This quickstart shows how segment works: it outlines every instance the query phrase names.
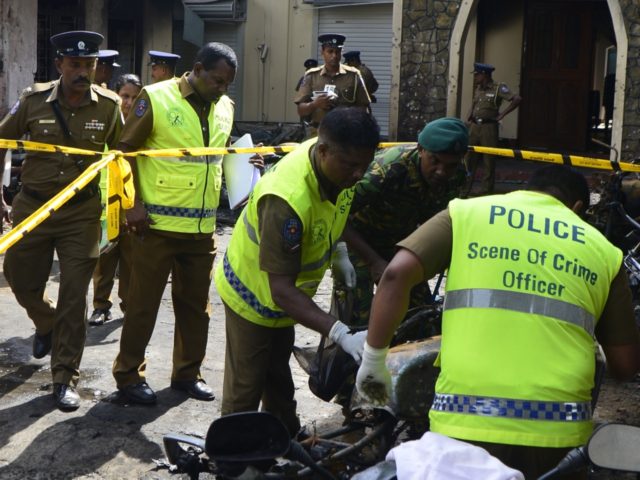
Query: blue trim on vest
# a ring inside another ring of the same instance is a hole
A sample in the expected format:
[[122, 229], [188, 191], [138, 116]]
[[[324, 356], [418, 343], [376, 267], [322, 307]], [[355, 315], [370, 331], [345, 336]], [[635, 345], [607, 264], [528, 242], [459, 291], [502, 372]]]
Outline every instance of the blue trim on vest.
[[212, 218], [216, 216], [217, 209], [211, 209], [191, 208], [150, 204], [145, 203], [145, 206], [148, 212], [152, 214], [167, 216], [189, 218]]
[[286, 317], [286, 313], [275, 311], [261, 304], [257, 298], [240, 280], [236, 275], [231, 266], [226, 253], [225, 254], [223, 260], [223, 270], [226, 279], [230, 285], [243, 300], [248, 305], [260, 315], [267, 318], [274, 319], [282, 318]]
[[501, 417], [517, 419], [576, 422], [590, 420], [592, 415], [590, 402], [558, 402], [499, 398], [436, 393], [431, 410], [450, 413], [470, 414], [491, 417]]

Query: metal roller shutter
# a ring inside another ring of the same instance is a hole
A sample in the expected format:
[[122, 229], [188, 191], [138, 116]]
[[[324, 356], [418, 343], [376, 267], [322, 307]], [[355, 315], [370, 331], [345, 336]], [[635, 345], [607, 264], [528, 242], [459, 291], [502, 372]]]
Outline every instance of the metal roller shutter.
[[[361, 61], [370, 68], [379, 84], [379, 88], [375, 95], [377, 99], [377, 103], [372, 104], [373, 112], [380, 126], [382, 135], [386, 137], [388, 133], [389, 119], [391, 72], [392, 18], [392, 3], [356, 6], [349, 6], [319, 9], [318, 22], [318, 34], [329, 33], [339, 33], [347, 36], [344, 51], [357, 50], [361, 52]], [[322, 62], [319, 48], [317, 57]]]
[[[232, 48], [236, 54], [240, 68], [243, 64], [242, 57], [242, 43], [240, 38], [241, 32], [240, 24], [236, 23], [216, 23], [209, 21], [205, 23], [204, 43], [213, 42], [218, 42], [226, 44]], [[235, 93], [243, 91], [240, 84], [241, 75], [237, 75], [235, 81], [231, 84], [227, 95], [236, 103], [236, 112], [240, 111], [239, 99]]]

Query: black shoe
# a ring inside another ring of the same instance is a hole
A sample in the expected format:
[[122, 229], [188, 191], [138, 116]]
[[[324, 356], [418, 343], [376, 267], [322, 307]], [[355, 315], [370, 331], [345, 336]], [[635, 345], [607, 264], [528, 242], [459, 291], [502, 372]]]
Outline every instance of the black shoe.
[[55, 403], [58, 409], [62, 411], [72, 411], [78, 409], [80, 405], [80, 398], [73, 386], [58, 383], [54, 383], [53, 388], [53, 394]]
[[44, 335], [40, 335], [36, 332], [34, 337], [33, 346], [33, 355], [36, 359], [40, 359], [47, 355], [51, 351], [52, 341], [52, 331]]
[[187, 392], [189, 396], [198, 400], [210, 401], [214, 400], [215, 396], [212, 389], [208, 386], [206, 384], [204, 380], [199, 380], [181, 381], [171, 380], [171, 388]]
[[112, 315], [109, 308], [105, 309], [95, 309], [88, 320], [89, 325], [102, 325], [108, 321], [112, 320]]
[[154, 391], [150, 388], [146, 382], [140, 382], [140, 383], [128, 385], [119, 389], [128, 401], [132, 403], [151, 405], [157, 403], [157, 397]]

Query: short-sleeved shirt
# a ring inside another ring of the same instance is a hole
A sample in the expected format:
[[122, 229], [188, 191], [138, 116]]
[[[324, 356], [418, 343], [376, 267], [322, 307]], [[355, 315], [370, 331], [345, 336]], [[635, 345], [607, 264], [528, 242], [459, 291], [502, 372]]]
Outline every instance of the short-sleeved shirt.
[[507, 101], [511, 101], [515, 96], [506, 84], [490, 82], [485, 87], [478, 85], [474, 93], [473, 106], [472, 114], [474, 118], [485, 120], [495, 120], [499, 113], [500, 106], [503, 100]]
[[438, 188], [430, 185], [423, 178], [420, 168], [420, 158], [418, 149], [400, 146], [379, 150], [364, 176], [355, 186], [354, 198], [350, 212], [350, 224], [383, 259], [390, 260], [395, 252], [397, 243], [407, 236], [428, 219], [445, 208], [452, 199], [457, 197], [461, 187], [465, 181], [465, 175], [462, 167], [449, 181]]
[[[145, 88], [143, 88], [136, 100], [127, 118], [121, 137], [120, 142], [137, 149], [141, 148], [151, 133], [153, 128], [153, 107]], [[179, 89], [182, 96], [192, 107], [198, 115], [203, 131], [203, 145], [208, 145], [209, 131], [208, 118], [211, 107], [211, 103], [203, 99], [193, 88], [187, 79], [189, 72], [187, 72], [180, 78], [175, 77], [168, 81], [173, 81], [178, 82]]]
[[[333, 77], [326, 71], [324, 66], [308, 69], [293, 101], [297, 104], [312, 101], [313, 91], [323, 91], [326, 85], [335, 85], [335, 92], [338, 97], [334, 100], [335, 106], [347, 106], [368, 107], [371, 102], [362, 78], [358, 70], [341, 63], [338, 71]], [[318, 125], [327, 112], [327, 110], [317, 109], [311, 114], [311, 122], [314, 126]]]
[[[602, 344], [607, 346], [628, 345], [638, 342], [638, 330], [635, 324], [631, 295], [626, 274], [622, 266], [610, 285], [609, 295], [602, 314], [595, 328], [596, 339]], [[423, 266], [425, 279], [428, 279], [447, 268], [451, 260], [453, 240], [452, 222], [448, 209], [433, 217], [403, 241], [399, 242], [398, 246], [407, 249], [417, 256]]]
[[[301, 268], [301, 256], [303, 245], [295, 240], [303, 237], [303, 227], [300, 218], [291, 206], [281, 197], [274, 195], [264, 195], [258, 205], [258, 218], [260, 234], [260, 269], [274, 274], [289, 275], [295, 275], [299, 273]], [[323, 174], [320, 169], [312, 148], [308, 155], [320, 187], [320, 199], [335, 202], [339, 191]], [[296, 231], [295, 237], [286, 233], [295, 227]]]
[[378, 90], [379, 86], [378, 82], [375, 78], [371, 70], [364, 64], [361, 64], [357, 67], [360, 72], [368, 93], [370, 96]]
[[[32, 141], [102, 152], [106, 146], [114, 149], [122, 129], [122, 115], [120, 111], [120, 99], [117, 94], [97, 85], [91, 85], [86, 97], [80, 106], [73, 108], [66, 103], [60, 86], [60, 80], [35, 84], [25, 90], [18, 101], [0, 123], [0, 138], [11, 139], [18, 139], [27, 133]], [[28, 151], [22, 167], [21, 177], [23, 184], [45, 196], [52, 196], [72, 181], [91, 163], [97, 161], [100, 157], [92, 157]], [[64, 125], [53, 110], [56, 105]]]

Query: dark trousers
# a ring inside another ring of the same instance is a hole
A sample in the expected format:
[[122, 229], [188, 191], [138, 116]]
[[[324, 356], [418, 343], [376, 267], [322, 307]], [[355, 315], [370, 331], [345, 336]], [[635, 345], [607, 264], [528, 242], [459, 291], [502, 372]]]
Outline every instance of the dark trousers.
[[225, 304], [226, 328], [226, 347], [222, 405], [221, 410], [222, 415], [246, 411], [257, 411], [262, 401], [262, 410], [270, 412], [283, 421], [293, 437], [301, 427], [296, 412], [296, 402], [294, 398], [294, 385], [289, 364], [295, 337], [294, 327], [270, 328], [255, 324], [238, 315]]
[[[84, 201], [62, 207], [8, 250], [4, 260], [4, 274], [19, 304], [25, 308], [28, 315], [34, 323], [38, 334], [52, 333], [51, 367], [53, 382], [76, 385], [79, 378], [79, 370], [86, 337], [86, 316], [88, 287], [98, 258], [98, 244], [100, 236], [100, 201], [97, 195]], [[18, 224], [40, 207], [44, 203], [21, 192], [13, 199], [14, 226]], [[60, 268], [60, 283], [57, 304], [50, 299], [45, 291], [56, 251]]]
[[151, 229], [142, 240], [137, 237], [132, 237], [132, 265], [126, 309], [120, 343], [120, 350], [113, 364], [113, 374], [119, 388], [146, 380], [146, 365], [145, 352], [154, 329], [161, 300], [170, 271], [172, 275], [171, 290], [175, 321], [172, 380], [200, 380], [200, 368], [205, 356], [211, 308], [209, 298], [215, 247], [213, 237], [204, 239], [190, 239], [171, 237]]
[[[483, 448], [506, 465], [522, 472], [526, 480], [533, 480], [538, 478], [555, 467], [572, 448], [554, 448], [534, 447], [500, 444], [483, 442], [469, 441], [467, 442]], [[587, 472], [585, 468], [580, 471], [575, 473], [562, 476], [562, 480], [587, 480]]]
[[120, 301], [120, 308], [124, 313], [126, 309], [126, 298], [129, 286], [129, 281], [131, 269], [131, 264], [132, 236], [126, 233], [124, 233], [119, 236], [117, 245], [107, 252], [100, 255], [95, 269], [92, 276], [94, 293], [93, 300], [93, 309], [110, 309], [113, 304], [111, 300], [111, 292], [113, 288], [116, 271], [119, 270], [118, 294]]

